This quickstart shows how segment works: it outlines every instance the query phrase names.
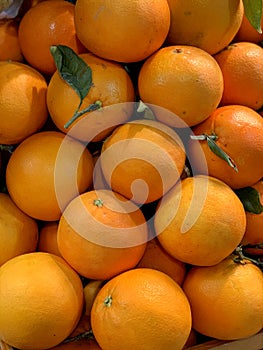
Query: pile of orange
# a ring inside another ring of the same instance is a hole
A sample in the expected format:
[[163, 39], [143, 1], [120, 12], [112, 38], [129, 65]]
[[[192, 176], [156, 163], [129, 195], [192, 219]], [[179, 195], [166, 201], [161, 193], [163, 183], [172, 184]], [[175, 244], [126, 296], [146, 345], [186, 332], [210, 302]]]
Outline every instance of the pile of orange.
[[263, 330], [263, 59], [262, 35], [251, 22], [242, 0], [126, 0], [75, 0], [24, 0], [16, 16], [4, 16], [4, 9], [0, 22], [0, 330], [0, 348], [11, 350], [74, 350], [79, 349], [124, 350], [128, 349], [161, 350], [182, 350], [211, 339], [229, 341], [251, 337]]

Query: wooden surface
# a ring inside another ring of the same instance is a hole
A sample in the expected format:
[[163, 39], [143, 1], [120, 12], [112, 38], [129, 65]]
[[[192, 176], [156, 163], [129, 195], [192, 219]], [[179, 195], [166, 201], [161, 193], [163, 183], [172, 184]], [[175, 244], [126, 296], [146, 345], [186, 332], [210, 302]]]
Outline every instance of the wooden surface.
[[263, 350], [263, 329], [261, 332], [251, 337], [245, 339], [226, 342], [227, 341], [222, 341], [214, 340], [190, 347], [184, 350], [205, 350], [209, 349], [222, 350]]

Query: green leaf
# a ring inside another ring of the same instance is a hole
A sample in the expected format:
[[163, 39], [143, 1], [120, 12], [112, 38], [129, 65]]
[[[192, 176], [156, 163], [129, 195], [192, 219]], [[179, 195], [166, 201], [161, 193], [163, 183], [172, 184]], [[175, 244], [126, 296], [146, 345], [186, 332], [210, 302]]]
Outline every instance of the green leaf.
[[222, 159], [228, 163], [230, 167], [232, 167], [237, 173], [238, 171], [237, 167], [233, 159], [230, 158], [216, 143], [213, 138], [213, 135], [212, 137], [207, 135], [205, 135], [206, 137], [207, 143], [209, 147], [212, 151], [215, 154]]
[[63, 45], [59, 45], [55, 46], [51, 46], [50, 51], [53, 57], [58, 71], [62, 79], [66, 81], [76, 92], [80, 98], [80, 103], [79, 108], [84, 98], [85, 98], [88, 93], [92, 85], [92, 70], [81, 57], [75, 53], [72, 49], [67, 46]]
[[253, 27], [261, 34], [262, 32], [261, 24], [262, 12], [262, 0], [243, 0], [245, 15]]
[[261, 214], [263, 211], [263, 206], [260, 201], [260, 197], [259, 192], [255, 189], [251, 187], [247, 187], [235, 190], [235, 192], [241, 201], [244, 207], [245, 211], [250, 212], [256, 214]]

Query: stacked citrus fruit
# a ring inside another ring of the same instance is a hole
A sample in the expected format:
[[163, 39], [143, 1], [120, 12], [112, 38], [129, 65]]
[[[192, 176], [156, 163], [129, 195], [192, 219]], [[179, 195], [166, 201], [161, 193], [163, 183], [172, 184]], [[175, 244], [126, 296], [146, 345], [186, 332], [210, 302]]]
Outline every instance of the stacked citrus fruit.
[[209, 339], [232, 341], [256, 335], [263, 327], [263, 49], [261, 45], [262, 1], [257, 1], [253, 6], [242, 0], [154, 0], [75, 0], [25, 0], [13, 18], [8, 7], [1, 12], [0, 31], [0, 349], [35, 350], [47, 349], [158, 350], [181, 350]]

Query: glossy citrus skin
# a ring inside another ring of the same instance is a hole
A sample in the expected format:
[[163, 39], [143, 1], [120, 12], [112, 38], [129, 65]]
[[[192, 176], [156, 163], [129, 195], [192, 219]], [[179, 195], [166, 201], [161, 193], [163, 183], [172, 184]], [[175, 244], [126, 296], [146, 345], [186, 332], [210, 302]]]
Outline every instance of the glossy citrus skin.
[[12, 19], [1, 19], [0, 22], [0, 59], [1, 61], [10, 60], [22, 62], [23, 61], [23, 57], [18, 40], [18, 23], [16, 20]]
[[222, 99], [220, 104], [223, 105], [237, 104], [249, 107], [256, 110], [260, 109], [263, 105], [263, 86], [262, 82], [263, 78], [263, 48], [256, 44], [247, 42], [238, 42], [230, 45], [216, 55], [214, 57], [221, 68], [224, 80], [224, 89]]
[[146, 0], [133, 0], [128, 2], [124, 2], [120, 0], [101, 0], [97, 1], [85, 0], [79, 0], [76, 2], [75, 17], [76, 32], [80, 40], [88, 50], [101, 57], [120, 62], [135, 62], [143, 60], [159, 48], [163, 43], [169, 30], [170, 20], [170, 11], [166, 0], [158, 0], [154, 1]]
[[168, 0], [171, 13], [171, 24], [167, 38], [167, 42], [171, 45], [178, 44], [198, 47], [213, 55], [221, 50], [229, 44], [236, 34], [241, 24], [244, 12], [243, 4], [241, 0], [187, 0], [183, 1], [177, 0]]
[[[241, 25], [234, 39], [234, 42], [250, 42], [258, 44], [263, 40], [263, 33], [259, 33], [251, 24], [245, 15], [244, 13]], [[262, 16], [261, 24], [261, 28], [263, 28], [263, 18]]]
[[0, 305], [0, 338], [12, 346], [22, 349], [46, 349], [58, 344], [66, 338], [73, 331], [80, 319], [83, 308], [83, 289], [81, 280], [75, 271], [61, 258], [48, 253], [37, 252], [21, 255], [10, 260], [0, 267], [1, 302]]
[[0, 82], [1, 86], [0, 97], [1, 110], [0, 119], [0, 144], [5, 144], [10, 145], [19, 143], [27, 137], [40, 130], [46, 121], [48, 116], [48, 112], [46, 104], [47, 83], [44, 77], [38, 71], [24, 63], [12, 61], [0, 61]]
[[128, 123], [124, 124], [115, 129], [111, 135], [106, 139], [103, 145], [100, 161], [104, 177], [107, 182], [113, 190], [121, 194], [127, 198], [132, 199], [137, 203], [149, 203], [158, 199], [172, 187], [179, 179], [184, 167], [185, 161], [185, 153], [183, 144], [177, 133], [169, 127], [159, 122], [151, 120], [135, 120]]
[[217, 179], [207, 176], [196, 176], [184, 179], [171, 190], [168, 194], [164, 196], [156, 212], [154, 220], [154, 225], [158, 239], [165, 250], [175, 258], [189, 264], [200, 266], [208, 266], [217, 264], [229, 255], [238, 245], [242, 239], [245, 231], [246, 222], [245, 213], [242, 203], [232, 189], [223, 182]]
[[37, 246], [38, 236], [38, 226], [35, 220], [28, 216], [17, 207], [8, 194], [0, 193], [0, 210], [1, 214], [0, 227], [0, 266], [12, 258], [18, 255], [25, 253], [29, 253], [35, 251]]
[[202, 172], [200, 158], [200, 149], [196, 149], [196, 142], [200, 142], [201, 147], [208, 167], [208, 173], [212, 176], [219, 178], [231, 187], [235, 189], [252, 185], [259, 181], [263, 175], [263, 120], [261, 116], [252, 109], [245, 106], [237, 105], [231, 105], [218, 108], [207, 120], [193, 128], [194, 135], [208, 134], [206, 135], [217, 135], [216, 143], [236, 164], [238, 171], [236, 171], [223, 160], [213, 153], [208, 146], [206, 141], [202, 141], [190, 140], [188, 154], [191, 159], [191, 163], [196, 172]]
[[58, 221], [52, 221], [48, 222], [44, 222], [40, 227], [39, 232], [39, 236], [37, 248], [37, 251], [39, 251], [51, 253], [56, 255], [61, 256], [61, 255], [58, 248], [57, 241], [57, 237]]
[[76, 35], [74, 20], [74, 6], [71, 2], [58, 0], [56, 1], [41, 1], [27, 11], [22, 18], [20, 22], [18, 33], [19, 44], [23, 55], [29, 64], [41, 72], [47, 75], [51, 75], [55, 72], [56, 68], [53, 57], [50, 52], [50, 45], [66, 45], [73, 49], [77, 53], [85, 52], [86, 50], [80, 42]]
[[92, 71], [92, 85], [80, 108], [80, 111], [86, 108], [97, 101], [101, 101], [102, 107], [112, 106], [112, 108], [103, 109], [85, 114], [70, 126], [66, 130], [65, 125], [72, 117], [80, 102], [79, 95], [59, 76], [58, 71], [54, 73], [48, 85], [47, 98], [47, 104], [49, 112], [53, 121], [60, 130], [66, 133], [70, 130], [70, 134], [79, 139], [86, 142], [92, 141], [101, 141], [118, 125], [125, 122], [130, 118], [133, 111], [133, 103], [135, 100], [135, 93], [133, 84], [130, 77], [124, 68], [120, 64], [97, 57], [90, 53], [79, 55], [88, 65]]
[[227, 340], [231, 340], [249, 337], [262, 329], [263, 293], [263, 278], [262, 271], [257, 267], [248, 261], [244, 264], [234, 262], [230, 257], [216, 265], [211, 267], [193, 267], [188, 274], [183, 285], [183, 289], [190, 303], [193, 317], [193, 327], [196, 331], [213, 338]]
[[[248, 244], [255, 245], [262, 244], [263, 242], [263, 212], [259, 214], [251, 213], [253, 212], [246, 211], [246, 221], [247, 221], [245, 234], [243, 238], [242, 243], [244, 245]], [[261, 205], [263, 205], [263, 180], [260, 180], [255, 184], [251, 187], [254, 188], [258, 192]], [[260, 249], [248, 248], [247, 251], [253, 254], [258, 255], [263, 255], [263, 249]]]
[[182, 349], [190, 333], [191, 327], [191, 313], [188, 301], [185, 295], [179, 285], [167, 275], [159, 271], [145, 268], [140, 268], [124, 272], [112, 279], [103, 286], [99, 292], [94, 302], [91, 315], [91, 325], [96, 339], [101, 347], [109, 350], [118, 349], [122, 350], [130, 348], [138, 349], [143, 346], [144, 350], [177, 350]]
[[182, 285], [184, 279], [186, 274], [186, 266], [183, 262], [176, 259], [166, 252], [160, 244], [157, 238], [154, 238], [147, 242], [146, 249], [142, 257], [137, 266], [137, 268], [150, 268], [158, 270], [165, 273], [176, 281], [180, 285]]
[[[162, 48], [155, 53], [145, 61], [139, 73], [138, 86], [139, 96], [143, 102], [162, 107], [172, 112], [170, 114], [165, 111], [156, 110], [156, 118], [160, 121], [173, 127], [183, 127], [196, 125], [207, 118], [218, 105], [221, 99], [223, 91], [223, 80], [222, 73], [217, 63], [211, 55], [204, 51], [196, 47], [181, 45], [175, 45]], [[181, 126], [181, 120], [185, 123]]]
[[145, 250], [147, 239], [147, 227], [144, 216], [139, 208], [131, 202], [130, 203], [122, 196], [109, 190], [104, 190], [99, 189], [86, 192], [72, 200], [67, 207], [60, 218], [57, 237], [59, 250], [64, 259], [81, 275], [91, 279], [97, 279], [106, 280], [124, 271], [135, 267], [141, 258]]
[[93, 161], [90, 152], [86, 149], [77, 141], [69, 138], [63, 143], [65, 135], [57, 131], [48, 131], [35, 134], [25, 140], [18, 146], [12, 155], [7, 165], [6, 176], [7, 187], [11, 197], [20, 209], [30, 216], [39, 220], [48, 221], [54, 221], [59, 220], [62, 211], [71, 199], [91, 186], [92, 181]]

